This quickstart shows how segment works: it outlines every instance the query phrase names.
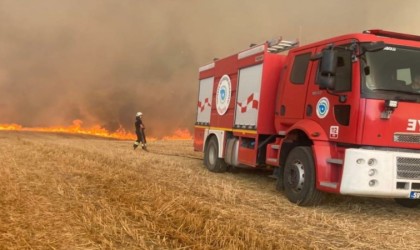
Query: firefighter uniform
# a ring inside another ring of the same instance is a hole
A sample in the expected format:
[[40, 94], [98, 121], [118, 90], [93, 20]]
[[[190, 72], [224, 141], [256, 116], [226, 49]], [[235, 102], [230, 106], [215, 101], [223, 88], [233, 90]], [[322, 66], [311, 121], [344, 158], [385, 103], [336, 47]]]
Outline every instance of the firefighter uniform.
[[133, 145], [133, 148], [136, 149], [140, 143], [140, 141], [142, 145], [142, 149], [147, 150], [146, 138], [145, 131], [145, 127], [142, 120], [142, 114], [141, 112], [137, 112], [136, 116], [135, 125], [135, 129], [137, 137], [137, 139]]

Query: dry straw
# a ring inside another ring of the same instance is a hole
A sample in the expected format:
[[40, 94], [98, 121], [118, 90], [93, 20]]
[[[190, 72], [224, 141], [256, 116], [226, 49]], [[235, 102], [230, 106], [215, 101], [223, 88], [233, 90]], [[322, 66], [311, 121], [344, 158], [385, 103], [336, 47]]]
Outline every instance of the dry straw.
[[193, 152], [191, 141], [157, 141], [149, 145], [150, 152], [132, 151], [131, 142], [96, 138], [53, 134], [1, 131], [0, 136], [0, 249], [420, 249], [420, 209], [408, 209], [400, 207], [387, 199], [370, 199], [332, 196], [323, 204], [317, 207], [303, 208], [289, 203], [281, 193], [276, 192], [274, 182], [266, 172], [240, 170], [233, 173], [215, 174], [208, 171], [203, 167], [200, 153]]

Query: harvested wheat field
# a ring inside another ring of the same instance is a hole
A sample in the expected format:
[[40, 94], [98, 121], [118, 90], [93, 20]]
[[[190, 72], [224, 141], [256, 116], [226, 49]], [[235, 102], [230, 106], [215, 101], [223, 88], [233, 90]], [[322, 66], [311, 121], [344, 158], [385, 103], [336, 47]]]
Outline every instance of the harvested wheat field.
[[132, 142], [73, 135], [1, 131], [0, 139], [0, 249], [7, 249], [398, 249], [420, 249], [420, 210], [400, 207], [391, 200], [332, 196], [320, 206], [307, 208], [296, 206], [288, 202], [282, 194], [275, 191], [275, 180], [268, 177], [268, 173], [242, 170], [231, 173], [217, 174], [207, 171], [203, 166], [201, 153], [193, 152], [191, 141], [160, 141], [149, 143], [149, 153], [139, 150], [133, 151]]

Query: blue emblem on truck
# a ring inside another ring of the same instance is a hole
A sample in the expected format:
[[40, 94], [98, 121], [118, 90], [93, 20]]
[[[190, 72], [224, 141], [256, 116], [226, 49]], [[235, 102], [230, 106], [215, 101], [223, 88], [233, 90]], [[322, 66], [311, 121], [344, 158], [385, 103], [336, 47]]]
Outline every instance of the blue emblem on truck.
[[231, 94], [231, 81], [229, 76], [227, 75], [223, 75], [220, 80], [217, 88], [216, 97], [216, 105], [217, 111], [219, 115], [224, 115], [227, 111], [230, 104]]
[[316, 106], [316, 113], [318, 117], [322, 119], [326, 117], [329, 111], [329, 105], [330, 107], [329, 101], [326, 97], [322, 97], [318, 102]]

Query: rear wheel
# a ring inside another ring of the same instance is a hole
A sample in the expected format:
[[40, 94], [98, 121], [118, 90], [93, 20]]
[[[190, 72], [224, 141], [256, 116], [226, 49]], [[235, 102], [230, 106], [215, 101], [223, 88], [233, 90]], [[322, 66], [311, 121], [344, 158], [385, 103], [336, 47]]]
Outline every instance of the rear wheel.
[[283, 175], [283, 181], [285, 196], [293, 203], [295, 203], [301, 206], [309, 206], [319, 204], [324, 198], [325, 194], [316, 189], [316, 183], [315, 166], [312, 151], [310, 147], [299, 146], [292, 149], [287, 158]]
[[398, 198], [394, 198], [395, 202], [402, 206], [409, 208], [413, 208], [417, 207], [420, 203], [420, 200], [416, 199], [412, 199]]
[[212, 172], [224, 172], [227, 170], [227, 166], [223, 158], [219, 158], [218, 155], [218, 150], [219, 152], [217, 139], [216, 137], [212, 137], [208, 143], [207, 147], [206, 148], [204, 158], [204, 162], [208, 170]]

